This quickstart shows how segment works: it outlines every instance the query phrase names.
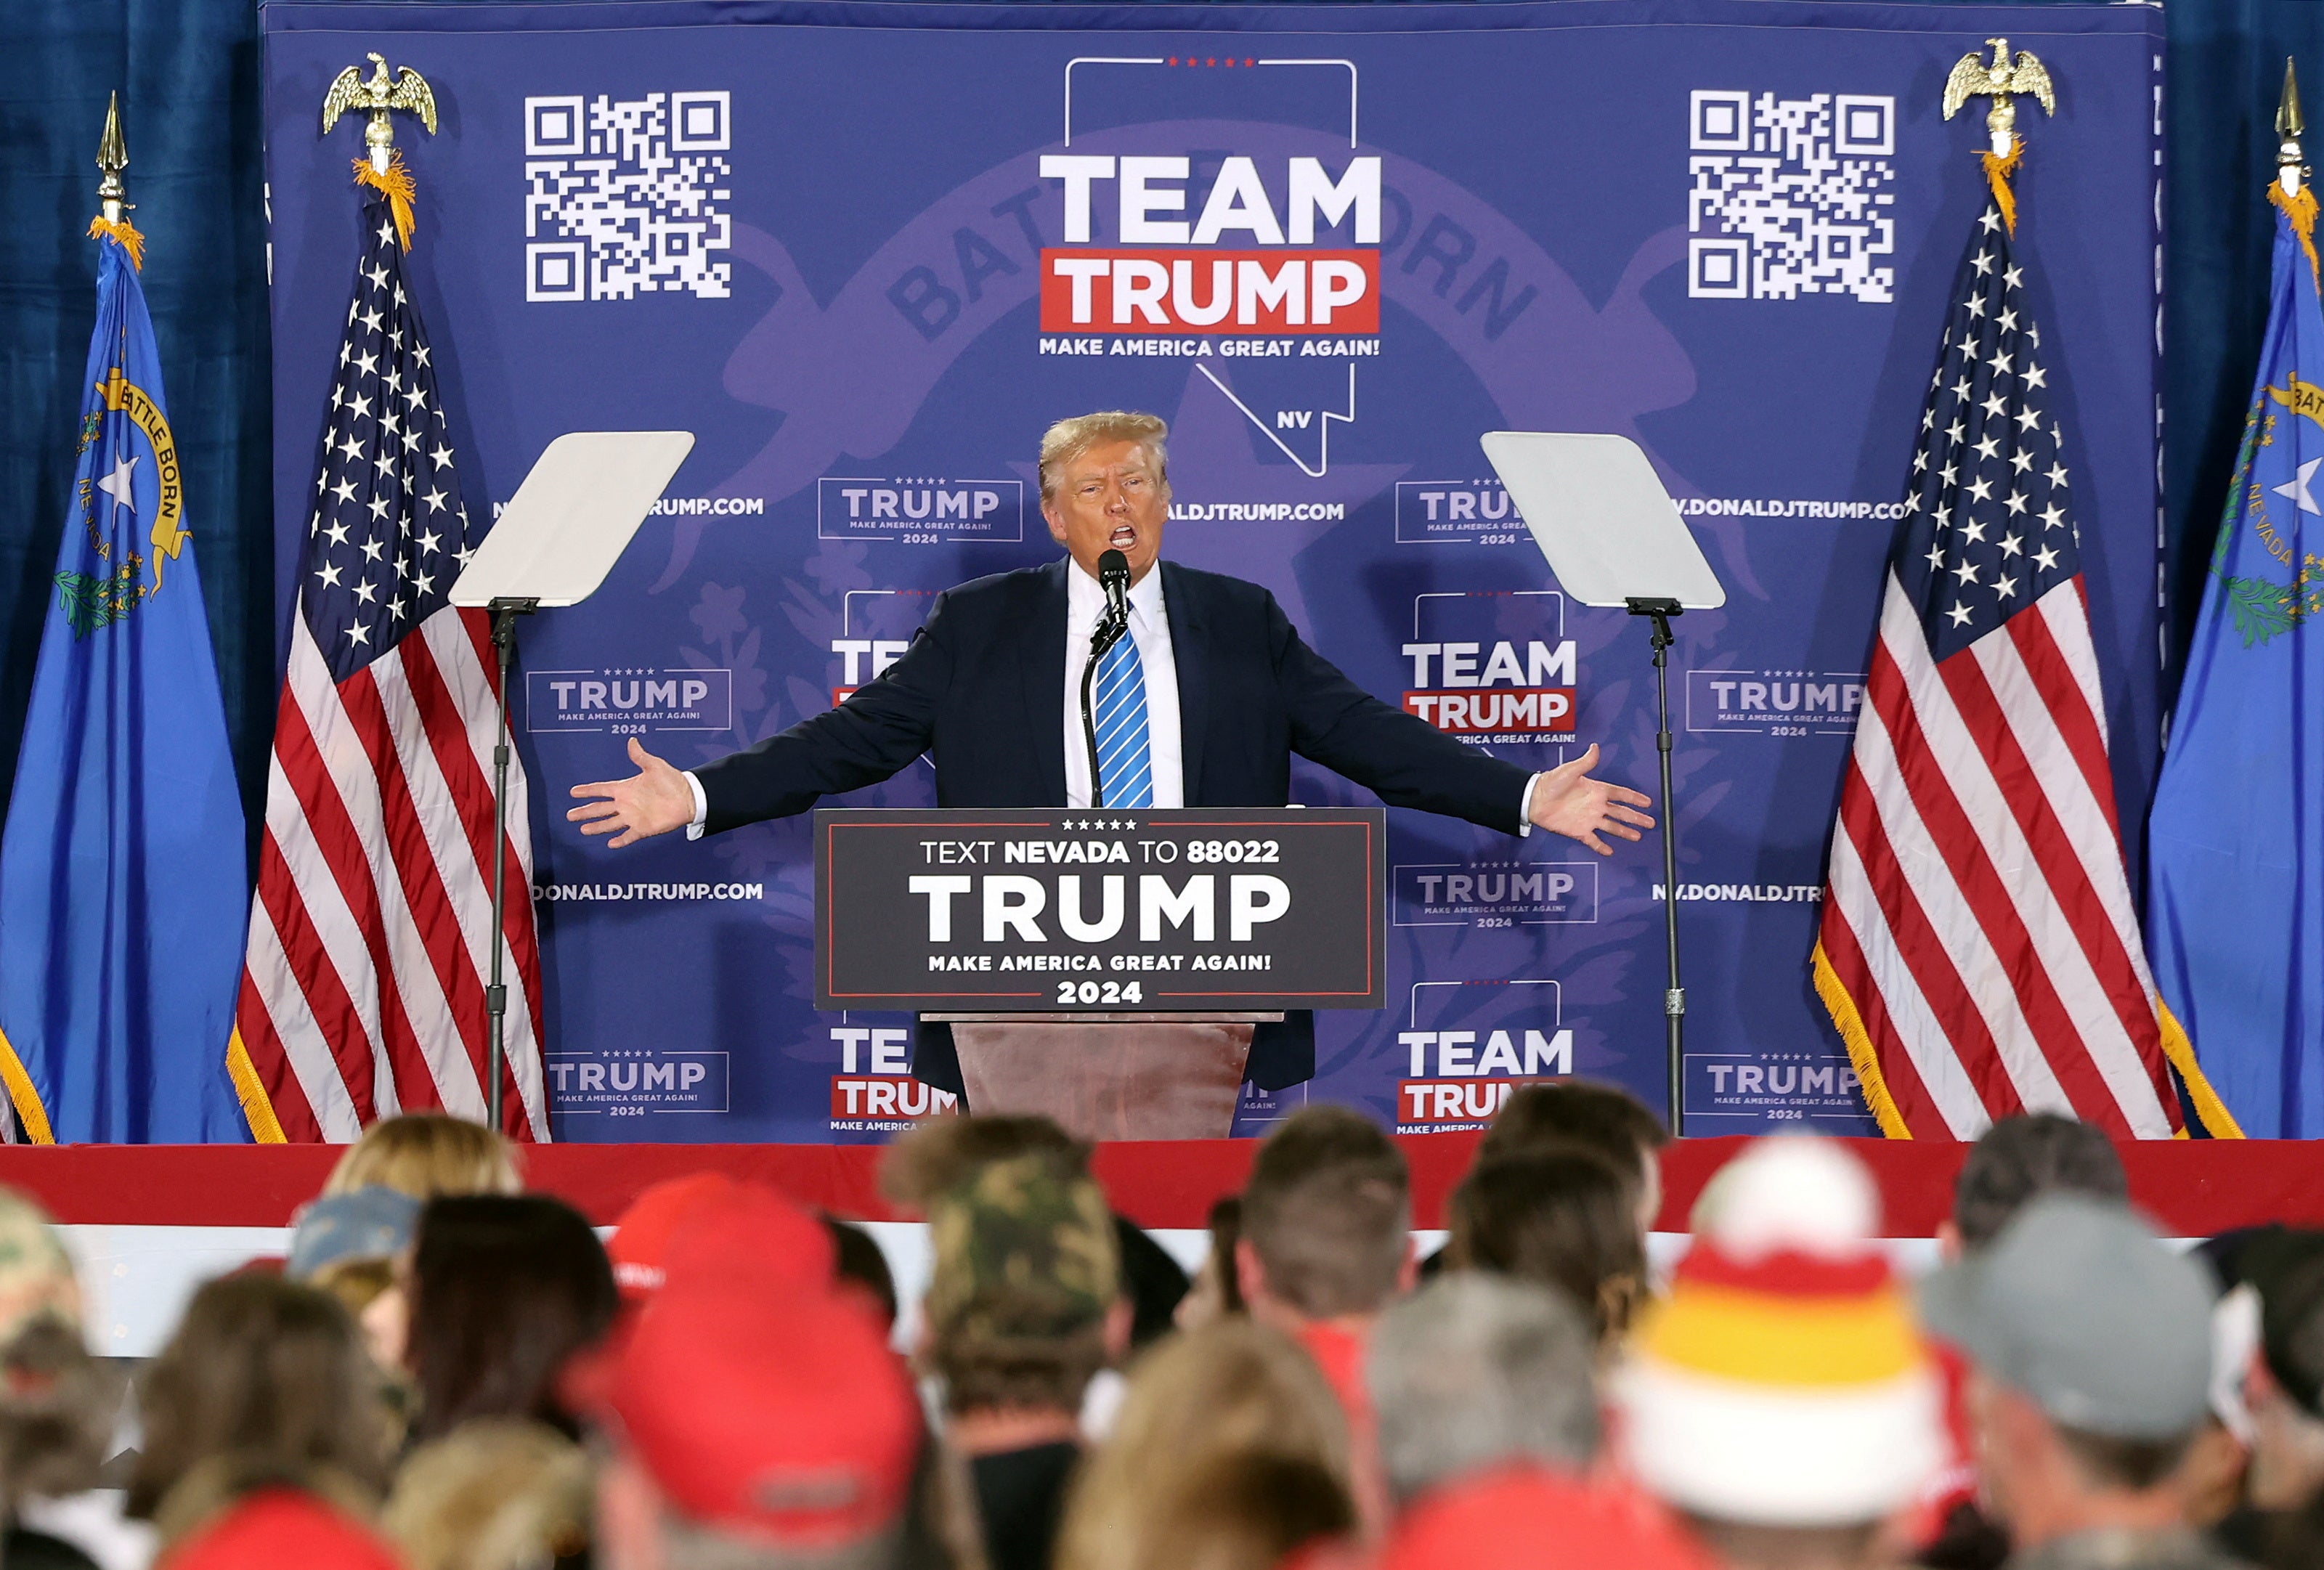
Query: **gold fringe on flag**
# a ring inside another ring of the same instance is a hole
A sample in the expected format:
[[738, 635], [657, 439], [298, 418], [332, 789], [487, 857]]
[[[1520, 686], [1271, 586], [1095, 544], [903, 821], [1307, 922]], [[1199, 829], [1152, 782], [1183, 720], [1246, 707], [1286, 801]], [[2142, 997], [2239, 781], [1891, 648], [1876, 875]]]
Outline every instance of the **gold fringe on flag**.
[[1812, 955], [1814, 987], [1844, 1042], [1861, 1088], [1885, 1138], [1907, 1141], [1913, 1137], [1886, 1085], [1874, 1048], [1855, 1002], [1840, 980], [1820, 939]]
[[[2227, 1108], [2200, 1069], [2189, 1037], [2168, 1006], [2158, 995], [2154, 1003], [2163, 1054], [2183, 1083], [2197, 1116], [2213, 1139], [2240, 1139], [2246, 1137], [2230, 1111]], [[2302, 194], [2312, 216], [2317, 204], [2303, 188]]]
[[262, 1144], [280, 1144], [288, 1142], [267, 1091], [236, 1028], [230, 1034], [226, 1064], [254, 1142]]
[[1987, 151], [1978, 154], [1989, 188], [2008, 232], [2014, 236], [2017, 201], [2009, 182], [2021, 165], [2024, 145], [2024, 139], [2012, 134], [2009, 152], [2004, 157]]
[[0, 1032], [0, 1081], [15, 1110], [27, 1143], [52, 1146], [55, 1142], [54, 1134], [38, 1093], [5, 1032]]
[[[101, 216], [93, 219], [88, 233], [89, 238], [110, 238], [121, 245], [128, 256], [134, 268], [142, 272], [143, 242], [143, 235], [126, 219], [112, 223]], [[2314, 203], [2311, 197], [2309, 203], [2312, 214]]]
[[380, 190], [388, 199], [402, 250], [409, 252], [414, 225], [413, 202], [416, 187], [400, 150], [393, 152], [388, 169], [383, 173], [374, 169], [366, 159], [354, 160], [355, 183]]
[[2319, 269], [2319, 254], [2313, 237], [2313, 231], [2319, 206], [2311, 189], [2303, 183], [2296, 195], [2285, 196], [2281, 180], [2271, 180], [2267, 186], [2267, 199], [2286, 215], [2310, 264], [2312, 278], [2316, 279], [2319, 291], [2324, 291], [2324, 269]]

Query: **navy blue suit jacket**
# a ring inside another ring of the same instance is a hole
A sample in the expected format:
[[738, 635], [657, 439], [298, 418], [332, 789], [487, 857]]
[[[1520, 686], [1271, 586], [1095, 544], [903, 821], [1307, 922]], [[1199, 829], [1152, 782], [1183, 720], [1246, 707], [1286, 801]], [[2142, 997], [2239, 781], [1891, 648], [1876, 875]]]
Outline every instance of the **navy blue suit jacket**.
[[[1067, 560], [977, 579], [943, 593], [907, 651], [837, 707], [694, 771], [706, 795], [707, 833], [805, 811], [820, 799], [882, 781], [927, 753], [935, 764], [939, 805], [948, 808], [1042, 808], [1065, 805], [1064, 714]], [[1366, 692], [1304, 643], [1268, 589], [1246, 581], [1164, 562], [1160, 567], [1178, 685], [1185, 805], [1206, 808], [1286, 806], [1293, 753], [1366, 786], [1389, 804], [1457, 817], [1515, 835], [1529, 771], [1465, 745]], [[1277, 1089], [1313, 1076], [1313, 1018], [1302, 1012], [1257, 1032], [1249, 1072], [1261, 1087]], [[921, 1078], [956, 1091], [959, 1078], [947, 1030], [922, 1026], [915, 1069]]]

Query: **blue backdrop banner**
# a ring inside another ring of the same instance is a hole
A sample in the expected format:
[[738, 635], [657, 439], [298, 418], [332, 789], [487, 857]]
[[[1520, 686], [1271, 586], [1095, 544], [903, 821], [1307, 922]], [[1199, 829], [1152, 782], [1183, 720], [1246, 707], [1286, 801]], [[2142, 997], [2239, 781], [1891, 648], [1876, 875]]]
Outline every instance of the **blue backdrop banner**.
[[[1481, 457], [1479, 433], [1505, 428], [1620, 432], [1644, 444], [1729, 588], [1725, 610], [1682, 619], [1672, 678], [1690, 1012], [1684, 1094], [1691, 1132], [1874, 1128], [1808, 980], [1825, 848], [1954, 253], [1984, 199], [1981, 115], [1940, 116], [1945, 72], [1996, 34], [2040, 54], [2059, 85], [2058, 113], [2029, 122], [2019, 245], [2039, 260], [2078, 506], [2125, 817], [2149, 799], [2157, 726], [2161, 14], [2152, 8], [1792, 5], [1780, 0], [1604, 0], [1477, 7], [829, 5], [738, 2], [582, 7], [271, 5], [265, 9], [281, 562], [296, 564], [352, 253], [351, 125], [318, 139], [318, 111], [332, 77], [374, 49], [434, 84], [439, 133], [405, 126], [441, 374], [457, 382], [470, 497], [504, 503], [550, 438], [572, 429], [689, 428], [698, 447], [603, 592], [525, 626], [513, 718], [542, 809], [533, 827], [546, 958], [548, 1084], [561, 1139], [868, 1141], [942, 1098], [909, 1081], [907, 1019], [814, 1011], [807, 820], [607, 852], [556, 813], [570, 784], [622, 773], [627, 737], [689, 767], [824, 710], [898, 654], [941, 588], [1051, 557], [1030, 460], [1049, 420], [1094, 408], [1146, 408], [1172, 421], [1169, 558], [1265, 583], [1309, 641], [1370, 690], [1517, 763], [1546, 767], [1598, 742], [1610, 777], [1652, 789], [1654, 688], [1644, 625], [1566, 600]], [[1391, 813], [1389, 1008], [1320, 1015], [1316, 1079], [1279, 1097], [1247, 1094], [1239, 1129], [1252, 1133], [1306, 1095], [1353, 1104], [1407, 1131], [1474, 1126], [1523, 1078], [1581, 1071], [1664, 1101], [1660, 862], [1650, 841], [1602, 862], [1572, 845]], [[838, 805], [931, 804], [927, 762]], [[1299, 800], [1369, 805], [1368, 792], [1303, 767]]]

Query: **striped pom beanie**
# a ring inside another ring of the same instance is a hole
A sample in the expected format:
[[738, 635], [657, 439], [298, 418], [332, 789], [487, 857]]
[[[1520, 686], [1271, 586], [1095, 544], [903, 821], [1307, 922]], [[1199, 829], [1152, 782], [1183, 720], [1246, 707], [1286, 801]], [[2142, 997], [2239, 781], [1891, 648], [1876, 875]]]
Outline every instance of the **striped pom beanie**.
[[1694, 1242], [1661, 1300], [1643, 1317], [1615, 1384], [1628, 1457], [1638, 1482], [1674, 1507], [1699, 1516], [1758, 1525], [1828, 1526], [1877, 1520], [1909, 1502], [1943, 1460], [1938, 1386], [1909, 1303], [1877, 1241], [1877, 1194], [1862, 1166], [1832, 1141], [1803, 1135], [1758, 1140], [1716, 1177], [1694, 1212]]

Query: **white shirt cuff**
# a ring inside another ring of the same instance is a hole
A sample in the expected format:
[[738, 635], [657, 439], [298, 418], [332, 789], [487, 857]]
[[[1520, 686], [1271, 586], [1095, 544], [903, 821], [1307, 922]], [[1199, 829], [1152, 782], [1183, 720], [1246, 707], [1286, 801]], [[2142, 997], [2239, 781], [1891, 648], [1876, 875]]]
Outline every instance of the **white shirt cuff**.
[[1521, 798], [1520, 809], [1520, 827], [1518, 831], [1519, 837], [1528, 837], [1532, 830], [1531, 810], [1534, 790], [1543, 775], [1537, 772], [1529, 778]]
[[[707, 811], [706, 797], [703, 789], [694, 772], [688, 770], [682, 774], [691, 791], [694, 802], [694, 815], [687, 829], [687, 836], [689, 841], [699, 839], [705, 831]], [[1528, 802], [1530, 798], [1530, 786], [1528, 786]]]

